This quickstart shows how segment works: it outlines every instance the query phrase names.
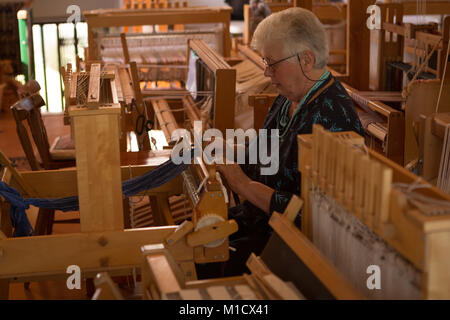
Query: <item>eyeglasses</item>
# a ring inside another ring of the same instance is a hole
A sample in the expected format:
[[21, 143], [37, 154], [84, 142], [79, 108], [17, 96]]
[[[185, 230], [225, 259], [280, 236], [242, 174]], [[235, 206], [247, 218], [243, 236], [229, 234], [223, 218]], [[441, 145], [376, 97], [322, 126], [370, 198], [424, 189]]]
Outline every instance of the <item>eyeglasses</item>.
[[274, 72], [277, 70], [273, 67], [277, 64], [298, 55], [298, 53], [295, 53], [295, 54], [277, 61], [272, 63], [268, 63], [266, 59], [264, 58], [262, 58], [262, 61], [266, 68], [268, 68], [270, 72]]

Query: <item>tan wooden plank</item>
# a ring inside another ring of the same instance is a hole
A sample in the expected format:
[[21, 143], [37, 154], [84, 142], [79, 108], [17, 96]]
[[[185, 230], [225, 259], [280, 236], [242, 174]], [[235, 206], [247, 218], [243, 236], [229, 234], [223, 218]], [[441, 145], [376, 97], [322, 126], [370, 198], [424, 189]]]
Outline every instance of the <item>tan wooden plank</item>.
[[9, 180], [13, 183], [12, 187], [16, 186], [19, 187], [21, 192], [30, 196], [38, 196], [39, 192], [38, 194], [36, 187], [25, 180], [22, 175], [17, 169], [13, 167], [9, 159], [4, 155], [2, 151], [0, 151], [0, 164], [6, 168], [8, 169], [8, 170], [11, 174], [14, 180], [13, 181]]
[[287, 206], [285, 211], [284, 212], [284, 216], [290, 221], [294, 221], [297, 216], [298, 213], [303, 206], [303, 200], [295, 195], [293, 195]]
[[92, 116], [76, 116], [72, 118], [74, 127], [76, 151], [77, 167], [78, 195], [79, 199], [81, 231], [86, 232], [106, 230], [123, 230], [123, 211], [121, 181], [118, 123], [118, 114], [100, 114]]
[[450, 233], [448, 232], [438, 232], [427, 235], [425, 242], [427, 245], [426, 249], [425, 266], [426, 273], [425, 282], [425, 292], [424, 294], [426, 299], [450, 299], [450, 273], [448, 272], [450, 269], [450, 260], [447, 255], [450, 251]]
[[94, 283], [97, 289], [92, 298], [92, 300], [125, 300], [120, 290], [107, 273], [104, 272], [97, 274]]
[[434, 115], [433, 120], [431, 124], [431, 131], [435, 136], [441, 138], [439, 139], [444, 139], [446, 127], [450, 124], [450, 112], [445, 112], [447, 113], [439, 113]]
[[121, 33], [120, 35], [122, 47], [123, 54], [124, 58], [124, 62], [125, 64], [129, 64], [130, 63], [130, 59], [128, 47], [126, 38], [126, 34], [125, 33]]
[[192, 222], [187, 220], [182, 223], [182, 224], [178, 226], [174, 233], [168, 236], [165, 241], [169, 247], [175, 244], [176, 242], [180, 240], [186, 235], [193, 230], [194, 227]]
[[294, 290], [277, 276], [276, 275], [271, 273], [272, 274], [264, 275], [263, 278], [264, 282], [268, 285], [279, 295], [281, 299], [286, 300], [306, 300], [303, 296], [298, 293], [298, 291]]
[[150, 254], [146, 258], [149, 268], [153, 276], [153, 281], [155, 282], [160, 294], [161, 295], [181, 290], [181, 286], [176, 277], [171, 267], [171, 266], [164, 253]]
[[[77, 97], [77, 91], [78, 77], [78, 73], [73, 73], [70, 82], [70, 100], [73, 105], [76, 101]], [[68, 109], [68, 106], [65, 107]]]
[[227, 285], [234, 285], [245, 284], [247, 283], [244, 277], [242, 276], [232, 276], [234, 277], [213, 278], [209, 279], [199, 280], [189, 281], [185, 283], [185, 287], [186, 289], [197, 288], [204, 288], [212, 286]]
[[286, 243], [305, 264], [319, 279], [330, 292], [338, 299], [362, 299], [363, 297], [340, 273], [322, 254], [293, 224], [285, 219], [278, 213], [274, 212], [269, 222], [269, 223], [274, 230]]
[[87, 106], [90, 108], [95, 108], [99, 106], [100, 96], [100, 77], [101, 65], [96, 63], [92, 64], [90, 69], [89, 76], [89, 84], [87, 102]]
[[156, 11], [144, 10], [135, 12], [128, 10], [124, 13], [111, 11], [104, 15], [97, 15], [93, 14], [89, 11], [85, 11], [83, 14], [87, 21], [88, 25], [92, 28], [111, 26], [130, 26], [162, 24], [180, 24], [203, 23], [217, 23], [229, 21], [231, 12], [231, 7], [224, 7], [226, 8], [202, 9], [193, 8], [173, 9], [164, 9]]
[[[142, 262], [142, 255], [139, 247], [149, 244], [161, 243], [177, 227], [173, 226], [166, 227], [131, 229], [123, 231], [105, 231], [88, 233], [70, 234], [16, 238], [10, 238], [0, 241], [4, 254], [0, 262], [0, 278], [21, 277], [36, 277], [54, 274], [65, 274], [68, 265], [78, 265], [81, 269], [82, 273], [86, 272], [112, 269], [120, 267], [140, 266]], [[176, 261], [186, 261], [193, 259], [192, 250], [181, 241], [169, 249]]]
[[118, 75], [119, 77], [122, 90], [123, 94], [123, 98], [125, 103], [130, 104], [132, 100], [134, 97], [134, 93], [133, 91], [131, 78], [128, 69], [123, 67], [119, 67]]
[[[22, 173], [25, 182], [33, 186], [39, 186], [39, 195], [44, 198], [56, 198], [73, 196], [78, 194], [76, 170], [74, 167], [70, 169], [53, 170], [31, 171], [26, 171]], [[161, 160], [155, 160], [155, 166], [125, 166], [121, 167], [121, 177], [122, 181], [128, 180], [131, 177], [136, 177], [148, 172], [161, 163]], [[182, 193], [181, 180], [180, 175], [164, 185], [145, 192], [140, 194], [156, 194], [161, 193], [178, 194]], [[24, 196], [30, 197], [30, 195], [25, 194]], [[11, 187], [15, 187], [14, 183]]]

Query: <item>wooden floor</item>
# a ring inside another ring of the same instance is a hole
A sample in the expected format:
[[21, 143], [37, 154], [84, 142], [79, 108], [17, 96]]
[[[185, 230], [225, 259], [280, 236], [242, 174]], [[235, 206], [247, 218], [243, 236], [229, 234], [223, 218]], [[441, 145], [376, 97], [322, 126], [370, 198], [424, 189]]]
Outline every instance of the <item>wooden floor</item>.
[[[35, 282], [30, 283], [29, 289], [25, 289], [23, 283], [13, 283], [10, 285], [9, 298], [12, 300], [57, 299], [87, 299], [86, 288], [85, 282], [80, 290], [69, 290], [66, 285], [66, 280], [53, 280], [55, 281]], [[16, 127], [14, 119], [9, 109], [0, 113], [0, 150], [16, 164], [20, 170], [29, 168], [27, 161], [16, 132]], [[56, 137], [70, 132], [70, 128], [63, 125], [63, 119], [62, 114], [45, 114], [43, 118], [51, 144]], [[53, 234], [74, 233], [80, 232], [80, 224], [64, 224], [56, 223], [53, 228]], [[56, 220], [71, 219], [79, 216], [77, 212], [70, 212], [66, 213], [60, 212], [56, 212]], [[31, 224], [34, 226], [37, 214], [37, 208], [31, 208], [27, 213]]]

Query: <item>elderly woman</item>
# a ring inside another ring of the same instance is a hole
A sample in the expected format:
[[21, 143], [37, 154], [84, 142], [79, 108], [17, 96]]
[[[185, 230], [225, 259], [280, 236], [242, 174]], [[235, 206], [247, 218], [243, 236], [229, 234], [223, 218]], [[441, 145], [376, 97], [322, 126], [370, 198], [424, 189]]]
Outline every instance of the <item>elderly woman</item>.
[[[311, 134], [313, 124], [319, 124], [331, 131], [347, 131], [352, 130], [364, 136], [363, 129], [350, 97], [337, 79], [333, 77], [326, 68], [328, 56], [328, 45], [326, 31], [315, 15], [310, 11], [299, 8], [292, 8], [270, 15], [259, 24], [253, 36], [252, 47], [260, 52], [265, 66], [264, 76], [270, 77], [272, 83], [279, 93], [265, 119], [263, 129], [279, 129], [279, 171], [273, 175], [260, 175], [260, 165], [239, 164], [223, 165], [219, 166], [219, 170], [228, 182], [232, 190], [246, 200], [240, 205], [230, 209], [230, 218], [234, 218], [239, 223], [239, 231], [230, 238], [230, 245], [238, 250], [230, 253], [230, 260], [222, 266], [222, 275], [226, 276], [240, 274], [246, 271], [245, 262], [251, 252], [259, 254], [264, 247], [271, 233], [268, 221], [273, 211], [283, 212], [293, 194], [300, 195], [300, 175], [297, 162], [297, 134]], [[295, 221], [300, 228], [300, 213]]]

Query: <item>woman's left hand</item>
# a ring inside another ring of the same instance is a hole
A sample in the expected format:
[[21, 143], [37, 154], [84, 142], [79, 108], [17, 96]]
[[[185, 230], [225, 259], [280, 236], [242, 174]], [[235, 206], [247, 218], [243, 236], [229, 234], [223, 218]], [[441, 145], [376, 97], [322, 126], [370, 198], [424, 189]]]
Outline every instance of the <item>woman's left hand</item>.
[[237, 194], [241, 194], [240, 190], [242, 186], [249, 182], [250, 179], [247, 176], [242, 170], [240, 166], [235, 163], [230, 164], [216, 164], [216, 168], [222, 176], [227, 182], [231, 189]]

